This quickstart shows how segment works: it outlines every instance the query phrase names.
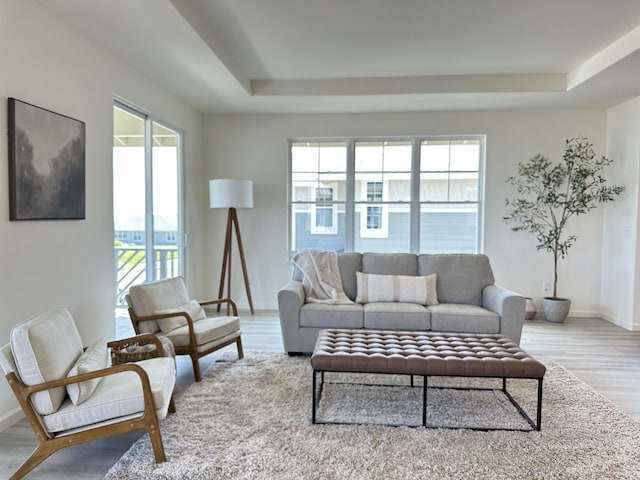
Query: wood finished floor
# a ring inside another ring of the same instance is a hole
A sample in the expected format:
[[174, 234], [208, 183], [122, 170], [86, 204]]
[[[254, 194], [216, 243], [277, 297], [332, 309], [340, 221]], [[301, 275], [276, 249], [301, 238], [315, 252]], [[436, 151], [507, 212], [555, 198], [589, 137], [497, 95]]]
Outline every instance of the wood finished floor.
[[[525, 323], [521, 345], [526, 351], [538, 358], [555, 360], [635, 418], [640, 420], [640, 332], [631, 332], [599, 319], [569, 318], [564, 324], [554, 324], [538, 319]], [[64, 449], [46, 460], [25, 478], [32, 480], [102, 479], [106, 472], [142, 433], [133, 432]], [[282, 342], [278, 317], [275, 313], [259, 313], [253, 316], [242, 314], [243, 330], [243, 343], [246, 351], [282, 351]], [[23, 420], [0, 433], [0, 478], [7, 478], [32, 451], [36, 444], [35, 438], [27, 422]], [[178, 383], [182, 391], [193, 382], [190, 360], [184, 357], [178, 357]], [[214, 354], [200, 361], [204, 372], [219, 355]], [[121, 337], [130, 335], [128, 324], [124, 324], [118, 332]]]

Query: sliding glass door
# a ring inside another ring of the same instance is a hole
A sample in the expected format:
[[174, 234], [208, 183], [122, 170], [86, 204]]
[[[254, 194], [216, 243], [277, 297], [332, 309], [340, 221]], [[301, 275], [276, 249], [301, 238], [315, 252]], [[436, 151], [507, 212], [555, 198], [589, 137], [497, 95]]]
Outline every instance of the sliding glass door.
[[122, 306], [126, 303], [124, 297], [133, 285], [183, 274], [184, 239], [182, 224], [181, 157], [181, 133], [152, 118], [121, 103], [115, 103], [113, 111], [113, 187], [115, 264], [117, 287], [116, 306]]

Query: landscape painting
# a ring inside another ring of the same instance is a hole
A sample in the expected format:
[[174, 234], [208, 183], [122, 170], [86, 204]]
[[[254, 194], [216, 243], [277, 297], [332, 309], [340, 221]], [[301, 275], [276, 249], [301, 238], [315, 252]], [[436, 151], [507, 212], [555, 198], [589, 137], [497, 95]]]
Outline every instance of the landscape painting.
[[14, 98], [8, 98], [9, 157], [10, 220], [69, 219], [85, 219], [85, 126], [84, 122], [23, 102]]

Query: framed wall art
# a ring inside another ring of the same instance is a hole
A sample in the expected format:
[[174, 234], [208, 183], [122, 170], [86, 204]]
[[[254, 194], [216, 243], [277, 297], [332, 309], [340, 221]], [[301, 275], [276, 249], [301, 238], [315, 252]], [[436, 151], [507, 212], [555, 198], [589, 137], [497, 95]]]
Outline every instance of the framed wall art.
[[80, 121], [24, 102], [13, 98], [8, 98], [9, 161], [10, 220], [67, 219], [85, 219], [85, 123]]

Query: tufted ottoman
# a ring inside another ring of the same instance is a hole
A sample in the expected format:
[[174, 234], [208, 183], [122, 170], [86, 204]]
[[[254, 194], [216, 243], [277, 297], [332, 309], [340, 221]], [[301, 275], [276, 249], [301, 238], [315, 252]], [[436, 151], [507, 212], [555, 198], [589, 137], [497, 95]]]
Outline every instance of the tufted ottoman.
[[[313, 395], [312, 422], [316, 423], [316, 416], [322, 393], [325, 372], [396, 374], [410, 375], [412, 387], [414, 375], [421, 376], [423, 380], [423, 401], [422, 424], [426, 428], [428, 376], [471, 377], [496, 378], [502, 379], [502, 391], [534, 430], [541, 430], [542, 383], [546, 368], [542, 363], [533, 358], [507, 337], [495, 334], [474, 334], [373, 330], [326, 329], [319, 332], [317, 342], [311, 358], [313, 373]], [[538, 383], [536, 422], [532, 420], [507, 390], [507, 379], [536, 379]], [[318, 392], [317, 373], [320, 373], [320, 387]]]

